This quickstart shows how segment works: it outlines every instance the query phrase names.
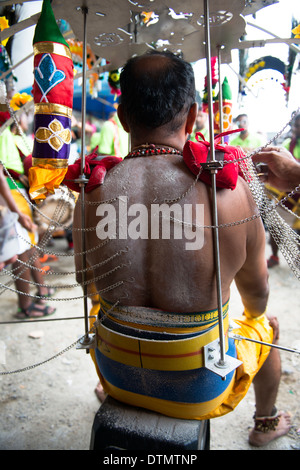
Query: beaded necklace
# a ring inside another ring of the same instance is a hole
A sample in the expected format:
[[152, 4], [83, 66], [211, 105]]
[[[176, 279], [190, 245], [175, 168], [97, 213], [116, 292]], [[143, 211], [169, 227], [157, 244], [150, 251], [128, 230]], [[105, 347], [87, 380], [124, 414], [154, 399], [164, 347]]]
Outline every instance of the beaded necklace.
[[125, 158], [130, 158], [147, 156], [158, 155], [166, 155], [175, 154], [181, 156], [183, 155], [182, 152], [174, 148], [170, 147], [157, 146], [154, 144], [144, 144], [139, 148], [130, 152]]

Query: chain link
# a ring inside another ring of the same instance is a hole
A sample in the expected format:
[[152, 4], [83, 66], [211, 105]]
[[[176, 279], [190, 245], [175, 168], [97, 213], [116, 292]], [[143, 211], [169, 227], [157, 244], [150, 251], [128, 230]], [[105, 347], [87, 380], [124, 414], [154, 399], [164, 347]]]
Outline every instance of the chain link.
[[[272, 205], [266, 195], [263, 189], [251, 160], [252, 156], [258, 153], [270, 145], [278, 138], [292, 121], [300, 108], [292, 114], [288, 123], [271, 139], [263, 146], [241, 158], [231, 161], [224, 161], [224, 164], [239, 163], [250, 189], [259, 209], [259, 213], [238, 221], [216, 226], [204, 224], [203, 228], [220, 228], [231, 227], [252, 221], [261, 216], [276, 243], [280, 247], [287, 262], [299, 280], [300, 277], [299, 251], [298, 247], [300, 238], [283, 220], [275, 210], [278, 205], [282, 206], [287, 199], [298, 191], [300, 187], [299, 185], [283, 199]], [[70, 228], [59, 223], [64, 212], [62, 208], [63, 204], [56, 206], [55, 217], [51, 218], [42, 213], [19, 189], [9, 172], [0, 160], [8, 176], [18, 191], [26, 200], [34, 211], [39, 212], [42, 217], [48, 219], [50, 223], [46, 235], [38, 245], [34, 245], [23, 238], [30, 245], [46, 254], [57, 255], [58, 253], [45, 249], [43, 245], [47, 243], [56, 227]], [[0, 375], [8, 375], [28, 371], [45, 364], [67, 352], [79, 343], [81, 338], [50, 358], [30, 366], [13, 371], [0, 372]], [[62, 275], [69, 275], [90, 270], [103, 265], [127, 250], [120, 250], [116, 254], [96, 265], [79, 271], [60, 273], [51, 272], [51, 274]], [[202, 167], [190, 187], [181, 195], [177, 198], [164, 201], [168, 203], [172, 203], [183, 199], [195, 186], [202, 171]], [[93, 295], [105, 293], [118, 287], [131, 280], [127, 279], [116, 283], [98, 291]], [[90, 281], [84, 281], [85, 285], [108, 276], [126, 265], [122, 264]], [[93, 252], [110, 242], [110, 238], [95, 247], [75, 254], [75, 256], [81, 256]], [[91, 205], [97, 205], [118, 201], [118, 196], [105, 201], [85, 201], [84, 204]], [[77, 297], [65, 298], [54, 298], [51, 300], [62, 301], [72, 301], [89, 297], [89, 293]], [[49, 299], [44, 296], [34, 296], [18, 291], [0, 283], [1, 286], [14, 292], [34, 298]], [[25, 143], [27, 144], [24, 134], [18, 123], [14, 112], [9, 106], [9, 110]], [[96, 227], [73, 228], [73, 230], [88, 232], [95, 231]], [[78, 284], [64, 286], [55, 286], [61, 288], [72, 288], [80, 285]], [[104, 319], [95, 321], [94, 327], [88, 333], [95, 332], [95, 326]], [[26, 268], [39, 269], [26, 263], [22, 262]], [[59, 256], [74, 256], [68, 253], [59, 253]], [[69, 196], [75, 199], [73, 193], [68, 189]], [[56, 221], [57, 213], [62, 212]], [[176, 222], [185, 223], [182, 221], [172, 219]], [[32, 283], [38, 287], [42, 284]], [[190, 224], [186, 224], [197, 227], [201, 226]], [[80, 198], [77, 203], [82, 204]], [[14, 275], [14, 280], [18, 277]]]
[[[82, 340], [89, 334], [94, 334], [98, 325], [104, 321], [105, 315], [101, 319], [97, 318], [90, 329], [86, 334], [81, 336], [81, 337], [65, 348], [53, 356], [45, 360], [26, 367], [11, 371], [4, 371], [0, 372], [0, 376], [11, 375], [28, 371], [34, 369], [51, 361], [59, 357], [67, 352], [76, 346]], [[118, 299], [106, 313], [106, 316], [118, 305], [119, 301]]]

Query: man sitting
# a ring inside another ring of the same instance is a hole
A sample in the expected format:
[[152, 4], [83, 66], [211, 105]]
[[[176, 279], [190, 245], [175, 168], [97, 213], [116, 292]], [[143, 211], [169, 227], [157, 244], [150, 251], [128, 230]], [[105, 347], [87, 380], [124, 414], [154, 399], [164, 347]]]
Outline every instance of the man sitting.
[[[228, 336], [228, 307], [231, 283], [235, 281], [244, 304], [244, 314], [237, 321], [241, 334], [267, 342], [277, 341], [278, 329], [277, 319], [268, 320], [265, 314], [269, 294], [268, 275], [265, 258], [265, 232], [260, 218], [238, 225], [220, 228], [219, 238], [224, 323], [227, 355], [237, 356], [244, 364], [227, 375], [226, 380], [203, 366], [203, 346], [218, 339], [217, 293], [211, 209], [212, 191], [211, 186], [196, 178], [186, 165], [182, 153], [188, 136], [192, 133], [197, 113], [194, 78], [192, 66], [169, 52], [152, 52], [128, 61], [121, 74], [121, 103], [117, 112], [124, 129], [130, 134], [132, 150], [125, 159], [108, 172], [102, 185], [85, 195], [87, 280], [93, 280], [95, 287], [94, 305], [91, 314], [98, 314], [97, 329], [97, 348], [91, 351], [104, 391], [117, 399], [135, 406], [141, 406], [167, 415], [185, 419], [205, 419], [220, 416], [233, 410], [246, 393], [254, 377], [256, 400], [255, 426], [250, 435], [250, 444], [260, 446], [289, 431], [290, 421], [287, 413], [277, 414], [274, 407], [280, 378], [280, 359], [277, 349], [245, 341], [235, 344]], [[239, 176], [235, 189], [217, 188], [218, 224], [228, 224], [252, 216], [257, 210], [246, 182]], [[78, 283], [83, 281], [81, 257], [82, 247], [80, 230], [73, 231]], [[81, 201], [80, 197], [75, 211], [74, 229], [81, 228]]]

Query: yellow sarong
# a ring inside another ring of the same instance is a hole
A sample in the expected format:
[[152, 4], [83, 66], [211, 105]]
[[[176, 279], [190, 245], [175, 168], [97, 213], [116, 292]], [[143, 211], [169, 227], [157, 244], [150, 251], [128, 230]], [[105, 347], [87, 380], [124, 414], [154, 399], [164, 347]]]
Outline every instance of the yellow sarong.
[[[99, 321], [96, 327], [97, 348], [90, 351], [98, 375], [105, 392], [118, 400], [133, 406], [138, 406], [170, 416], [185, 419], [209, 419], [221, 416], [233, 410], [246, 394], [255, 376], [268, 356], [270, 347], [244, 340], [236, 342], [228, 339], [226, 330], [226, 347], [230, 355], [235, 355], [243, 363], [224, 380], [203, 366], [202, 357], [203, 344], [213, 342], [219, 326], [214, 324], [198, 334], [194, 332], [185, 336], [177, 332], [179, 340], [174, 340], [174, 335], [170, 336], [172, 341], [160, 341], [137, 338], [132, 328], [130, 335], [117, 330], [124, 324], [118, 323], [116, 330], [105, 326]], [[263, 315], [256, 320], [243, 317], [233, 320], [239, 327], [233, 330], [233, 333], [272, 344], [273, 332], [265, 315]], [[92, 307], [90, 316], [98, 314], [101, 303], [107, 307], [104, 300]], [[203, 312], [203, 318], [212, 317], [211, 312]], [[224, 312], [224, 324], [228, 325], [227, 312]], [[156, 331], [150, 326], [150, 338]], [[153, 378], [157, 386], [150, 384]], [[201, 313], [192, 315], [200, 317]], [[190, 318], [192, 314], [181, 314], [186, 315]], [[150, 317], [152, 310], [148, 308]], [[165, 312], [166, 315], [176, 315]], [[156, 394], [155, 386], [159, 389]], [[90, 321], [93, 327], [94, 320]], [[167, 324], [164, 330], [168, 331]]]

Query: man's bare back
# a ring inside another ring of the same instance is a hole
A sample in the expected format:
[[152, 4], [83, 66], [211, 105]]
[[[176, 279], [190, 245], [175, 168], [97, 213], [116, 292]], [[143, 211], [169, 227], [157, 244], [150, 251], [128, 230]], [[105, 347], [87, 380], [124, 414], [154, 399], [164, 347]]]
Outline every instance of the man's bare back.
[[[191, 65], [172, 53], [152, 51], [147, 54], [129, 60], [120, 74], [121, 102], [118, 108], [118, 115], [123, 126], [130, 136], [131, 148], [139, 154], [146, 148], [154, 148], [154, 156], [127, 158], [109, 171], [103, 184], [85, 197], [86, 224], [81, 224], [81, 202], [76, 203], [74, 226], [74, 243], [77, 280], [81, 283], [81, 233], [76, 228], [85, 229], [87, 261], [92, 270], [87, 271], [87, 280], [94, 282], [102, 299], [118, 305], [151, 307], [169, 312], [196, 312], [216, 309], [217, 304], [210, 186], [195, 180], [195, 175], [189, 172], [180, 155], [188, 137], [192, 133], [197, 113], [194, 75]], [[230, 401], [225, 408], [237, 406], [253, 379], [256, 401], [256, 420], [264, 420], [266, 416], [276, 429], [262, 437], [256, 435], [259, 431], [256, 425], [250, 437], [253, 444], [260, 445], [287, 432], [290, 425], [287, 418], [274, 415], [274, 408], [280, 377], [280, 359], [277, 348], [260, 353], [255, 344], [254, 350], [230, 343], [244, 366], [243, 378], [238, 374], [234, 387], [226, 380], [219, 396], [210, 379], [202, 376], [202, 367], [184, 363], [178, 370], [178, 343], [160, 337], [166, 333], [168, 315], [162, 314], [162, 332], [156, 331], [153, 318], [146, 317], [146, 330], [124, 319], [124, 325], [107, 314], [105, 302], [101, 301], [101, 309], [94, 296], [93, 316], [99, 314], [100, 320], [97, 331], [101, 339], [95, 351], [100, 378], [107, 393], [129, 404], [136, 405], [137, 396], [143, 399], [140, 406], [167, 414], [175, 407], [173, 416], [187, 418], [187, 411], [193, 419], [203, 419], [207, 412], [201, 406], [209, 400], [212, 416], [221, 415], [223, 403], [216, 404], [212, 398], [211, 393]], [[235, 279], [244, 307], [244, 312], [239, 324], [249, 327], [248, 336], [257, 337], [257, 325], [260, 325], [260, 338], [269, 343], [277, 340], [278, 324], [265, 315], [268, 297], [268, 275], [265, 256], [265, 232], [247, 185], [240, 176], [235, 190], [219, 189], [217, 195], [222, 295], [223, 304], [229, 299], [231, 282]], [[155, 349], [163, 346], [176, 347], [175, 362], [171, 364], [153, 363], [154, 358], [166, 356]], [[146, 333], [152, 364], [145, 365], [140, 343]], [[211, 326], [210, 321], [205, 332], [193, 333], [191, 339], [210, 340]], [[200, 357], [202, 349], [197, 345], [191, 358]], [[168, 149], [176, 155], [161, 155], [162, 148]], [[189, 332], [189, 323], [185, 322], [184, 331]], [[161, 409], [161, 398], [168, 403]], [[181, 340], [173, 329], [170, 334]], [[167, 389], [161, 394], [161, 382]], [[119, 340], [127, 342], [120, 349]], [[241, 393], [241, 379], [246, 389]], [[141, 309], [130, 309], [135, 315]], [[198, 226], [194, 233], [191, 228], [193, 224]], [[158, 231], [159, 221], [161, 226], [161, 237]], [[101, 347], [109, 342], [110, 348]], [[190, 392], [195, 394], [192, 400]]]
[[[216, 308], [217, 298], [213, 257], [213, 239], [211, 209], [211, 188], [199, 180], [195, 185], [195, 177], [187, 168], [181, 156], [177, 155], [127, 158], [107, 174], [103, 185], [86, 195], [86, 229], [93, 228], [87, 239], [87, 263], [94, 268], [97, 290], [103, 293], [103, 298], [114, 303], [118, 301], [124, 305], [152, 307], [168, 311], [186, 312], [193, 311], [203, 311]], [[260, 267], [249, 263], [249, 256], [255, 252], [255, 259], [264, 260], [264, 232], [260, 219], [256, 219], [249, 222], [219, 229], [222, 287], [223, 302], [230, 298], [230, 284], [244, 265], [260, 276]], [[220, 225], [229, 224], [250, 217], [256, 213], [254, 202], [245, 182], [240, 177], [235, 191], [227, 189], [218, 190], [218, 216]], [[170, 233], [164, 232], [165, 239], [156, 239], [157, 235], [153, 227], [158, 219], [161, 229], [164, 222], [167, 230], [170, 225]], [[193, 223], [198, 225], [197, 231], [192, 234], [186, 209], [193, 206]], [[74, 227], [80, 225], [81, 210], [78, 202], [75, 214]], [[108, 210], [116, 211], [116, 225], [108, 221]], [[153, 218], [159, 207], [165, 210], [157, 220]], [[265, 281], [262, 269], [262, 295], [265, 288]], [[170, 206], [176, 210], [171, 215], [171, 222], [168, 212]], [[118, 238], [108, 240], [106, 231], [110, 229], [110, 236]], [[177, 239], [174, 239], [174, 229], [177, 229]], [[102, 218], [106, 227], [99, 225]], [[75, 231], [74, 235], [78, 237], [79, 233]], [[243, 276], [240, 281], [243, 288]], [[90, 252], [96, 246], [100, 247]]]

